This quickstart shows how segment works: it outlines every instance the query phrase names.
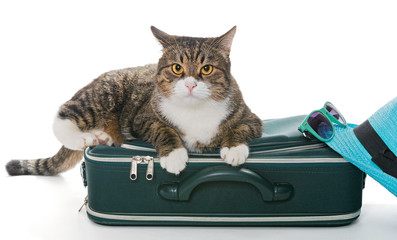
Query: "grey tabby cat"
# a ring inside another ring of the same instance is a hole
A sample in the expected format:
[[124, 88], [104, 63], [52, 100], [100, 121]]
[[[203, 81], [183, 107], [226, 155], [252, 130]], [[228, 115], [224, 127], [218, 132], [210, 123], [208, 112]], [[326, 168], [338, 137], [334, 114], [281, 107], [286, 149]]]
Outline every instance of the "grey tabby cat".
[[229, 164], [235, 166], [244, 163], [249, 153], [248, 143], [254, 138], [261, 136], [263, 122], [247, 107], [237, 84], [230, 72], [231, 65], [229, 55], [236, 27], [218, 38], [204, 38], [182, 37], [169, 35], [154, 27], [150, 29], [163, 47], [163, 54], [158, 64], [112, 71], [102, 75], [80, 90], [60, 108], [53, 125], [55, 136], [64, 145], [54, 157], [34, 160], [12, 160], [7, 164], [6, 169], [10, 175], [54, 175], [72, 168], [82, 159], [84, 149], [90, 146], [120, 144], [132, 137], [142, 139], [156, 147], [161, 166], [170, 173], [179, 174], [185, 167], [188, 160], [188, 151], [200, 152], [220, 148], [220, 156]]

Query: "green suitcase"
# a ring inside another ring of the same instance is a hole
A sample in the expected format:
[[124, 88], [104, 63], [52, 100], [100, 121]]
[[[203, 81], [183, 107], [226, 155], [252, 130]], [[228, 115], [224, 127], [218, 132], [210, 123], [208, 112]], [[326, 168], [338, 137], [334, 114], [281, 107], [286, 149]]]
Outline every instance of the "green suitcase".
[[320, 141], [305, 139], [297, 129], [305, 116], [287, 118], [265, 121], [263, 136], [250, 142], [250, 154], [246, 163], [238, 167], [232, 167], [223, 162], [217, 151], [200, 154], [191, 153], [187, 167], [179, 176], [171, 174], [161, 168], [154, 148], [143, 141], [135, 140], [119, 147], [99, 146], [87, 149], [85, 153], [85, 160], [82, 164], [82, 174], [85, 184], [88, 188], [88, 195], [86, 199], [86, 210], [90, 219], [100, 224], [115, 225], [240, 225], [258, 226], [263, 225], [311, 226], [315, 225], [326, 226], [344, 225], [352, 222], [359, 217], [362, 203], [362, 191], [366, 175]]

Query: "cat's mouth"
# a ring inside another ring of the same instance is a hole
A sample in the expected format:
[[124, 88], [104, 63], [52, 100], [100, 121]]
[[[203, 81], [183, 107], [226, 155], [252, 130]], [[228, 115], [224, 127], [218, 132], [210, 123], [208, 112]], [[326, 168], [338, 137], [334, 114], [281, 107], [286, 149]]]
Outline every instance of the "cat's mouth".
[[208, 86], [205, 82], [200, 82], [195, 79], [191, 77], [187, 77], [187, 78], [179, 80], [175, 85], [174, 90], [174, 98], [177, 98], [184, 102], [191, 104], [199, 103], [200, 102], [205, 101], [209, 97], [211, 93]]
[[188, 92], [190, 93], [186, 93], [182, 96], [174, 96], [174, 99], [177, 99], [181, 104], [190, 105], [190, 106], [194, 105], [198, 105], [201, 103], [205, 102], [207, 99], [207, 97], [204, 97], [199, 94], [198, 94], [194, 92]]

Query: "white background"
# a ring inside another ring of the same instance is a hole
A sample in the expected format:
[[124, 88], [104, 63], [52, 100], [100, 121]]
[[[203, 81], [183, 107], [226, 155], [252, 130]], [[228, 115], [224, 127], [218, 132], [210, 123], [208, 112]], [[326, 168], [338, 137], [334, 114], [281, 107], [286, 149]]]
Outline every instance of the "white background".
[[[5, 165], [8, 160], [47, 157], [52, 155], [61, 147], [51, 132], [52, 121], [59, 106], [69, 99], [76, 91], [105, 71], [157, 62], [162, 50], [150, 32], [151, 24], [171, 34], [202, 37], [219, 36], [234, 26], [238, 26], [231, 53], [233, 75], [239, 83], [247, 104], [263, 119], [276, 118], [305, 114], [321, 107], [328, 99], [342, 111], [349, 122], [360, 123], [396, 96], [397, 76], [397, 3], [393, 1], [244, 1], [74, 1], [14, 1], [0, 2], [0, 53], [1, 165]], [[397, 198], [372, 179], [368, 179], [363, 201], [362, 215], [353, 225], [337, 228], [271, 228], [135, 227], [106, 227], [92, 223], [83, 212], [77, 212], [86, 194], [80, 179], [78, 168], [56, 177], [8, 177], [2, 166], [0, 172], [1, 195], [0, 202], [1, 239], [119, 239], [123, 238], [148, 239], [339, 239], [347, 238], [352, 239], [394, 239], [397, 235]]]

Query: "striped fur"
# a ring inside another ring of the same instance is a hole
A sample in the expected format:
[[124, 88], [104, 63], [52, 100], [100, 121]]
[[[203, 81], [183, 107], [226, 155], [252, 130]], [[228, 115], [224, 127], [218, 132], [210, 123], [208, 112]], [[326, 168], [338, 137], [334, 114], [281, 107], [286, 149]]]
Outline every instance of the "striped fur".
[[[53, 132], [64, 145], [54, 157], [35, 160], [12, 160], [6, 166], [9, 175], [31, 174], [36, 175], [54, 175], [67, 170], [80, 161], [85, 147], [100, 144], [119, 144], [133, 137], [143, 139], [155, 146], [161, 161], [161, 165], [170, 172], [177, 174], [185, 167], [187, 160], [187, 153], [184, 149], [197, 152], [222, 148], [222, 157], [231, 164], [235, 162], [243, 163], [246, 159], [233, 159], [239, 156], [246, 157], [247, 148], [242, 146], [246, 146], [252, 139], [261, 136], [262, 121], [247, 107], [237, 84], [230, 72], [230, 62], [229, 55], [235, 28], [217, 38], [197, 38], [172, 36], [152, 27], [152, 32], [163, 46], [163, 54], [158, 63], [145, 66], [112, 71], [102, 75], [80, 90], [58, 110], [56, 121]], [[211, 106], [220, 108], [221, 115], [214, 122], [206, 113], [205, 108], [211, 108]], [[196, 114], [202, 119], [179, 118], [179, 108], [181, 116], [186, 112], [204, 111]], [[188, 131], [192, 128], [206, 129], [206, 124], [213, 124], [207, 128], [217, 130], [210, 133], [203, 131]], [[173, 64], [178, 64], [183, 67], [183, 73], [178, 75], [172, 69]], [[207, 65], [213, 66], [212, 72], [206, 76], [200, 70]], [[187, 90], [184, 86], [188, 80], [190, 84], [198, 84]], [[61, 126], [71, 126], [71, 130]], [[205, 137], [199, 134], [212, 134]], [[169, 106], [174, 103], [178, 106]], [[190, 136], [194, 134], [201, 136]]]
[[79, 162], [83, 156], [83, 151], [75, 151], [62, 147], [54, 157], [33, 160], [12, 160], [6, 165], [6, 169], [8, 173], [12, 176], [19, 175], [46, 175], [48, 176], [57, 174], [65, 171], [69, 169]]

